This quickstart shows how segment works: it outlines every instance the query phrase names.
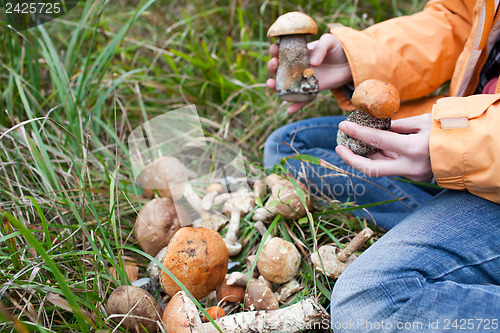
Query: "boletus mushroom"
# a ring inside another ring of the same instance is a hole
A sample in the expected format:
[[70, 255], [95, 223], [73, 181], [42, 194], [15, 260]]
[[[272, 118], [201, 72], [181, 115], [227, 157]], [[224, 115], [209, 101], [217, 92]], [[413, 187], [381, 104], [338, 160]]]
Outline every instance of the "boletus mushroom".
[[166, 156], [155, 159], [147, 165], [137, 179], [137, 184], [143, 189], [145, 198], [153, 198], [156, 191], [162, 197], [169, 197], [176, 200], [182, 197], [184, 191], [184, 187], [187, 181], [187, 171], [183, 163], [173, 156]]
[[316, 34], [318, 30], [316, 23], [312, 18], [305, 14], [298, 12], [290, 12], [281, 16], [272, 24], [267, 33], [267, 37], [279, 37], [279, 53], [278, 60], [279, 62], [276, 77], [276, 93], [282, 100], [290, 102], [308, 102], [315, 99], [319, 91], [318, 82], [314, 75], [314, 71], [310, 68], [309, 59], [309, 54], [306, 37], [311, 34]]
[[244, 301], [244, 308], [250, 311], [259, 310], [275, 310], [279, 308], [278, 300], [270, 288], [265, 284], [261, 282], [256, 280], [252, 280], [249, 284], [245, 294]]
[[264, 245], [257, 260], [257, 266], [260, 273], [266, 280], [276, 283], [285, 283], [293, 279], [297, 274], [300, 266], [301, 258], [300, 254], [295, 246], [291, 243], [278, 237], [274, 237]]
[[144, 205], [141, 209], [135, 223], [135, 237], [142, 249], [151, 256], [155, 256], [162, 248], [166, 246], [174, 234], [180, 229], [182, 225], [189, 225], [191, 222], [189, 215], [180, 205], [176, 206], [171, 198], [167, 197], [163, 198], [155, 198]]
[[217, 287], [216, 292], [217, 301], [222, 302], [239, 303], [243, 301], [245, 293], [245, 288], [241, 286], [237, 285], [231, 285], [227, 284], [227, 278], [225, 278], [223, 282]]
[[[227, 270], [229, 260], [229, 256], [227, 248], [222, 238], [217, 231], [204, 228], [183, 227], [171, 239], [162, 263], [191, 293], [198, 300], [206, 296], [212, 291], [224, 280]], [[163, 289], [168, 295], [173, 296], [181, 289], [171, 277], [162, 269], [160, 281]]]
[[[365, 126], [385, 130], [390, 130], [391, 126], [391, 116], [400, 109], [400, 97], [398, 91], [392, 84], [373, 79], [369, 79], [361, 83], [355, 90], [352, 97], [352, 102], [356, 110], [349, 115], [346, 120]], [[362, 141], [349, 136], [339, 129], [337, 136], [337, 144], [346, 146], [357, 155], [368, 155], [377, 152], [378, 148], [372, 146]]]
[[[275, 174], [269, 174], [266, 179], [266, 183], [271, 189], [271, 194], [264, 207], [257, 208], [252, 218], [254, 221], [264, 221], [280, 213], [283, 217], [294, 220], [306, 215], [306, 209], [297, 192], [294, 184], [288, 179], [286, 177]], [[304, 202], [309, 211], [312, 207], [312, 202], [307, 187], [302, 182], [298, 181], [296, 182], [304, 194]]]
[[119, 287], [112, 292], [107, 301], [106, 307], [106, 311], [114, 322], [119, 323], [130, 332], [138, 333], [147, 332], [159, 332], [159, 327], [156, 321], [161, 320], [161, 308], [152, 296], [146, 291], [138, 287], [126, 285]]

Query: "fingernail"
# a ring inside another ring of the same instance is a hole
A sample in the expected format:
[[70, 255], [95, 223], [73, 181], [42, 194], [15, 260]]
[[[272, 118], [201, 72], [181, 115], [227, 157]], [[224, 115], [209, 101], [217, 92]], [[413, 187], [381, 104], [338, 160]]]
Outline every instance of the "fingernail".
[[319, 60], [317, 56], [312, 56], [310, 59], [310, 64], [313, 65], [313, 64], [316, 65]]
[[339, 129], [343, 131], [347, 129], [348, 125], [345, 121], [341, 121], [343, 122], [339, 123]]

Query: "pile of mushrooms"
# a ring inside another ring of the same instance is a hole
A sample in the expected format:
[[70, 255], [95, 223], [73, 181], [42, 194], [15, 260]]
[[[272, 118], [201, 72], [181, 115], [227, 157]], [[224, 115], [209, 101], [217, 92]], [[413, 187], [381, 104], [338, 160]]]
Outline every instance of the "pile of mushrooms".
[[[138, 215], [135, 226], [135, 236], [140, 247], [168, 269], [168, 273], [152, 261], [147, 268], [148, 277], [133, 281], [131, 286], [122, 286], [113, 291], [107, 302], [106, 308], [109, 320], [131, 332], [204, 332], [217, 332], [214, 324], [206, 321], [213, 320], [219, 328], [226, 332], [298, 332], [328, 319], [328, 314], [314, 297], [304, 298], [281, 308], [303, 289], [297, 278], [302, 259], [296, 245], [280, 237], [270, 237], [266, 238], [258, 256], [252, 254], [246, 258], [246, 270], [228, 273], [229, 257], [240, 253], [242, 246], [238, 234], [241, 217], [253, 212], [254, 227], [263, 237], [267, 232], [264, 222], [279, 214], [288, 220], [295, 220], [306, 215], [313, 205], [305, 184], [290, 181], [287, 177], [272, 174], [267, 176], [265, 181], [257, 180], [253, 182], [253, 191], [243, 186], [235, 192], [224, 192], [223, 181], [210, 184], [202, 195], [188, 183], [172, 187], [158, 183], [169, 176], [143, 175], [142, 184], [151, 183], [152, 193], [145, 189], [145, 193], [151, 200], [144, 204]], [[316, 268], [329, 276], [338, 276], [355, 257], [354, 253], [371, 235], [368, 230], [355, 237], [342, 251], [326, 245], [310, 257]], [[156, 172], [167, 171], [167, 161], [172, 162], [181, 178], [186, 172], [181, 170], [184, 166], [177, 160], [163, 158], [158, 162], [151, 163]], [[183, 197], [199, 216], [192, 224], [188, 214], [175, 201]], [[268, 187], [270, 195], [263, 206], [255, 209], [256, 198], [263, 198]], [[192, 300], [203, 300], [208, 317], [200, 313]], [[224, 216], [230, 216], [224, 237], [218, 232], [228, 219]], [[333, 272], [330, 266], [335, 262], [340, 262], [341, 268]], [[189, 293], [180, 288], [179, 281]]]

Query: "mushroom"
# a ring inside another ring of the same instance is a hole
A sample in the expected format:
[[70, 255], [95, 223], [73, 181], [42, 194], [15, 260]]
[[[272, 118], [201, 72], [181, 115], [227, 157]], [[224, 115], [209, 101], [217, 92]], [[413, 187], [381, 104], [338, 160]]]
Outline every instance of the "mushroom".
[[318, 85], [318, 81], [313, 75], [314, 71], [310, 68], [309, 59], [309, 52], [307, 46], [307, 35], [317, 33], [318, 29], [314, 20], [307, 15], [299, 12], [290, 12], [281, 16], [272, 24], [267, 33], [267, 37], [279, 37], [279, 62], [276, 77], [276, 93], [282, 100], [290, 102], [308, 102], [315, 99], [319, 90]]
[[[130, 282], [135, 282], [138, 278], [139, 269], [137, 265], [133, 259], [132, 258], [124, 257], [125, 261], [124, 266], [124, 271]], [[118, 276], [115, 268], [111, 266], [110, 271], [110, 273], [113, 278], [118, 279]]]
[[[362, 82], [355, 90], [352, 97], [352, 102], [356, 110], [351, 113], [345, 120], [350, 121], [361, 125], [384, 130], [390, 130], [391, 126], [391, 116], [400, 109], [400, 99], [398, 91], [392, 84], [373, 79]], [[337, 140], [337, 144], [346, 146], [357, 155], [368, 155], [377, 152], [378, 148], [372, 146], [360, 140], [351, 137], [338, 129]]]
[[222, 283], [218, 286], [216, 290], [217, 300], [219, 302], [240, 303], [244, 300], [245, 288], [241, 286], [237, 285], [229, 285], [227, 282], [227, 276]]
[[[152, 295], [156, 295], [156, 294], [160, 288], [160, 278], [162, 270], [154, 261], [151, 261], [148, 265], [147, 270], [147, 274], [150, 279], [151, 287], [151, 293]], [[160, 250], [155, 257], [157, 261], [162, 263], [167, 251], [168, 246], [166, 246]]]
[[239, 229], [241, 214], [247, 214], [253, 207], [255, 202], [253, 193], [248, 191], [247, 189], [242, 189], [237, 191], [223, 204], [223, 213], [229, 213], [231, 217], [224, 240], [227, 246], [229, 252], [229, 256], [233, 256], [240, 253], [242, 246], [238, 241], [237, 236]]
[[112, 320], [117, 322], [118, 326], [122, 326], [130, 332], [142, 333], [143, 332], [159, 332], [159, 326], [157, 322], [161, 317], [161, 308], [155, 300], [149, 293], [142, 289], [134, 286], [127, 286], [121, 286], [114, 290], [109, 297], [106, 306], [106, 311]]
[[249, 275], [241, 272], [233, 272], [228, 275], [228, 277], [226, 283], [229, 285], [234, 285], [239, 286], [246, 287], [247, 284], [249, 280]]
[[137, 184], [143, 189], [145, 198], [153, 198], [156, 190], [161, 197], [169, 197], [176, 200], [182, 197], [185, 184], [187, 181], [187, 172], [183, 163], [173, 156], [165, 156], [154, 160], [149, 164], [144, 169], [137, 179]]
[[200, 333], [205, 332], [202, 326], [202, 321], [198, 314], [198, 311], [196, 306], [184, 291], [178, 291], [168, 303], [162, 315], [162, 320], [165, 325], [167, 332], [184, 333]]
[[[250, 255], [245, 258], [245, 263], [248, 271], [249, 270], [253, 267], [253, 265], [256, 259], [256, 255]], [[253, 277], [257, 279], [260, 274], [257, 267], [256, 266], [253, 273]]]
[[[224, 279], [227, 272], [227, 268], [229, 259], [227, 248], [221, 236], [216, 231], [200, 227], [201, 228], [183, 227], [172, 238], [169, 244], [162, 264], [187, 288], [196, 299], [200, 299], [206, 296], [218, 286]], [[177, 293], [181, 289], [171, 277], [163, 270], [161, 272], [161, 284], [163, 289], [168, 295], [172, 296]]]
[[252, 311], [257, 310], [275, 310], [279, 308], [278, 300], [270, 288], [265, 284], [261, 282], [256, 280], [252, 280], [249, 284], [246, 291], [244, 299], [244, 305], [245, 309]]
[[164, 198], [157, 198], [150, 201], [143, 206], [140, 211], [135, 223], [135, 237], [142, 249], [151, 256], [155, 256], [162, 248], [166, 246], [174, 234], [184, 225], [189, 225], [191, 221], [186, 211], [180, 206], [176, 206], [171, 198], [166, 197]]
[[[294, 185], [290, 180], [276, 174], [269, 174], [266, 179], [266, 183], [271, 189], [271, 195], [264, 206], [256, 209], [252, 220], [259, 221], [264, 221], [280, 213], [284, 217], [290, 219], [297, 219], [306, 215], [306, 209], [299, 197]], [[297, 185], [301, 188], [304, 194], [305, 201], [308, 211], [312, 206], [312, 202], [306, 186], [298, 180]]]
[[211, 216], [208, 211], [202, 208], [202, 198], [196, 193], [194, 189], [190, 183], [186, 183], [184, 187], [184, 197], [193, 210], [197, 212], [200, 216], [202, 220], [208, 220], [212, 217]]
[[294, 294], [298, 292], [301, 288], [300, 284], [296, 279], [292, 279], [292, 280], [281, 286], [280, 286], [275, 294], [279, 302], [284, 302]]
[[317, 270], [325, 274], [330, 277], [338, 278], [341, 274], [357, 257], [354, 253], [369, 239], [373, 236], [373, 231], [369, 228], [365, 228], [353, 238], [349, 244], [342, 250], [335, 246], [327, 245], [321, 247], [311, 255], [311, 260], [315, 265]]
[[257, 260], [257, 266], [260, 273], [266, 280], [276, 283], [285, 283], [293, 279], [297, 274], [300, 266], [301, 258], [300, 254], [295, 246], [291, 243], [278, 237], [274, 237], [264, 245]]
[[[211, 306], [213, 307], [209, 307], [206, 311], [209, 316], [213, 319], [217, 319], [225, 316], [225, 312], [222, 307], [216, 306]], [[207, 322], [210, 320], [205, 316], [204, 317], [204, 321]]]
[[201, 205], [202, 208], [207, 211], [211, 209], [213, 202], [214, 199], [218, 194], [223, 192], [223, 188], [221, 184], [217, 183], [212, 183], [207, 187], [207, 191], [206, 195], [202, 198]]
[[[315, 297], [309, 297], [298, 302], [288, 307], [275, 310], [265, 310], [241, 312], [214, 320], [222, 332], [269, 332], [292, 333], [305, 331], [320, 325], [324, 322], [329, 322], [329, 318], [328, 314]], [[168, 332], [187, 333], [213, 333], [220, 332], [210, 323], [202, 323], [197, 311], [196, 306], [182, 290], [174, 296], [167, 306], [162, 317]]]

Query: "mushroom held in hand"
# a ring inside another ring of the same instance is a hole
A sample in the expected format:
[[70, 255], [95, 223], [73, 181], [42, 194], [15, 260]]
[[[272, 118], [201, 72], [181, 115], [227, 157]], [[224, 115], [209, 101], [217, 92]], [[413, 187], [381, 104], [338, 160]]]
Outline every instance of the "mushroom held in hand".
[[290, 281], [297, 275], [299, 268], [301, 259], [300, 254], [293, 244], [278, 237], [275, 237], [264, 245], [258, 258], [257, 265], [259, 271], [262, 276], [269, 281], [277, 283], [284, 283]]
[[185, 210], [181, 207], [177, 210], [171, 198], [156, 198], [145, 204], [141, 209], [135, 223], [135, 237], [142, 249], [151, 256], [155, 256], [162, 248], [166, 246], [174, 234], [180, 229], [182, 225], [189, 225], [191, 222], [189, 216]]
[[[346, 120], [365, 126], [385, 130], [390, 130], [391, 122], [391, 118], [395, 112], [399, 111], [400, 100], [399, 94], [397, 90], [392, 84], [373, 79], [362, 82], [355, 90], [352, 97], [352, 102], [356, 110], [349, 115]], [[378, 149], [360, 140], [351, 137], [339, 130], [337, 136], [337, 144], [346, 146], [357, 155], [367, 155], [375, 153]]]
[[314, 72], [309, 66], [309, 52], [307, 46], [306, 36], [310, 34], [316, 34], [318, 30], [316, 23], [312, 18], [305, 14], [298, 12], [289, 12], [279, 17], [269, 29], [267, 35], [269, 37], [279, 37], [279, 62], [276, 77], [276, 93], [282, 100], [290, 102], [307, 102], [315, 99], [319, 91], [317, 79], [313, 76]]
[[106, 306], [106, 312], [112, 317], [113, 321], [118, 323], [122, 322], [121, 326], [125, 327], [130, 332], [140, 333], [145, 332], [158, 332], [159, 328], [156, 321], [160, 319], [161, 308], [152, 296], [147, 292], [140, 288], [132, 286], [120, 286], [112, 292], [108, 299]]
[[[200, 299], [206, 296], [218, 286], [224, 279], [227, 272], [229, 257], [227, 248], [221, 236], [216, 231], [199, 227], [201, 228], [183, 227], [172, 238], [167, 248], [167, 251], [162, 264], [187, 288], [196, 299]], [[163, 269], [161, 272], [161, 284], [163, 289], [168, 295], [172, 296], [182, 289], [175, 282]]]
[[184, 164], [174, 157], [170, 156], [165, 156], [154, 160], [149, 164], [145, 168], [138, 178], [136, 183], [143, 189], [145, 198], [153, 198], [156, 191], [158, 192], [161, 197], [169, 197], [175, 200], [181, 198], [183, 194], [185, 184], [187, 181], [187, 172]]

